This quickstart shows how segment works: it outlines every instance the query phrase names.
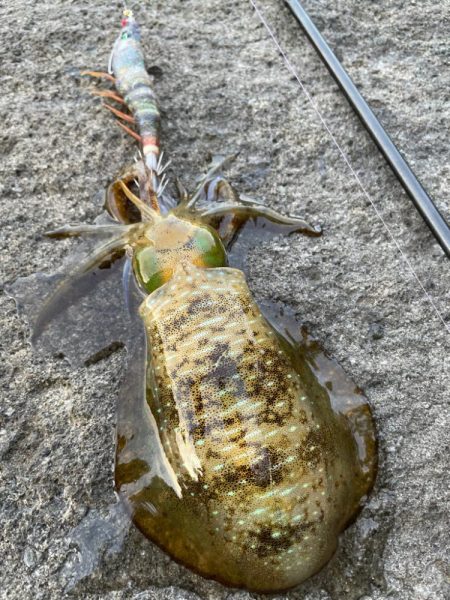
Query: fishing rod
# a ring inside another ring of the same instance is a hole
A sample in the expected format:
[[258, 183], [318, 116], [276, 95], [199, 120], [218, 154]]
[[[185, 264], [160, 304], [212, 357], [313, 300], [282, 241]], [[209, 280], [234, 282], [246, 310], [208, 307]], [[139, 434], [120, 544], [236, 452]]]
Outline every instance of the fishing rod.
[[298, 0], [284, 0], [303, 30], [319, 56], [343, 92], [348, 101], [382, 154], [423, 219], [446, 254], [450, 259], [450, 228], [432, 200], [419, 181], [409, 165], [387, 133], [330, 47]]

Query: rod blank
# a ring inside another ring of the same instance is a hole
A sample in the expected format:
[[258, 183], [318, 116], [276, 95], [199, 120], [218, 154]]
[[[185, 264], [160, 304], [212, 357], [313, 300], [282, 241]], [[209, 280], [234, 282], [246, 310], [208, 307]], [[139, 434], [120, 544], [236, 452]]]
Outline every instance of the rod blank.
[[446, 254], [450, 259], [450, 228], [430, 197], [418, 180], [414, 173], [393, 142], [333, 52], [300, 3], [296, 0], [284, 0], [301, 26], [321, 59], [342, 90], [353, 109], [378, 147], [418, 211]]

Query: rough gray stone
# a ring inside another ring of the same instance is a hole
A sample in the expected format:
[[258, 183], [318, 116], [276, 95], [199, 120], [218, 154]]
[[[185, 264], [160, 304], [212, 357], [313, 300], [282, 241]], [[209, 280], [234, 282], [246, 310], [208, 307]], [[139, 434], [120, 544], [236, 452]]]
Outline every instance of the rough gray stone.
[[[276, 598], [319, 600], [438, 600], [448, 597], [448, 416], [449, 334], [405, 262], [407, 257], [448, 328], [450, 320], [448, 262], [364, 132], [281, 1], [262, 0], [258, 3], [405, 256], [401, 255], [275, 49], [248, 2], [206, 0], [136, 2], [148, 63], [162, 69], [156, 87], [164, 112], [164, 144], [176, 171], [190, 187], [211, 153], [241, 152], [229, 175], [238, 188], [279, 209], [301, 214], [325, 227], [322, 239], [276, 238], [254, 250], [249, 259], [249, 282], [257, 297], [288, 303], [371, 399], [379, 432], [380, 466], [376, 487], [363, 511], [343, 536], [337, 554], [323, 571], [297, 589]], [[33, 353], [26, 340], [27, 328], [10, 298], [3, 294], [1, 326], [1, 483], [0, 594], [1, 598], [177, 599], [246, 600], [257, 596], [227, 589], [181, 568], [122, 519], [113, 491], [112, 470], [116, 395], [126, 365], [124, 349], [87, 367], [71, 367], [63, 360]], [[12, 0], [1, 5], [2, 96], [1, 103], [2, 282], [39, 271], [54, 272], [71, 250], [72, 243], [46, 240], [41, 233], [66, 222], [90, 222], [101, 212], [103, 189], [136, 150], [88, 93], [80, 69], [105, 66], [116, 34], [119, 3]], [[450, 216], [448, 152], [448, 3], [405, 1], [311, 0], [304, 3], [445, 215]]]

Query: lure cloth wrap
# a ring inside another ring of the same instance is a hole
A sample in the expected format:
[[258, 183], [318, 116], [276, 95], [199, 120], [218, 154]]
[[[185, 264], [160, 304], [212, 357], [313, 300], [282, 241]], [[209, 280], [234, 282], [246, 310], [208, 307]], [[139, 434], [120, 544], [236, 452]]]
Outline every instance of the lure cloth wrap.
[[156, 98], [151, 87], [152, 80], [145, 68], [143, 52], [141, 48], [139, 27], [133, 17], [122, 20], [122, 30], [115, 43], [111, 59], [111, 69], [116, 79], [116, 86], [119, 92], [123, 97], [129, 109], [135, 118], [137, 131], [141, 137], [146, 166], [150, 169], [155, 170], [157, 165], [159, 152], [159, 139], [160, 115]]

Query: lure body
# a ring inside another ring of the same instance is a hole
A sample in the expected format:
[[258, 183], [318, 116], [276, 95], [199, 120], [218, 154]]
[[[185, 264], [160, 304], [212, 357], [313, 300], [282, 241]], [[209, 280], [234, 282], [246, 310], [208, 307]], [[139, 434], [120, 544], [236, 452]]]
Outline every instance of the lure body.
[[[149, 77], [145, 70], [138, 29], [130, 11], [126, 11], [110, 62], [117, 92], [101, 92], [130, 108], [131, 116], [114, 109], [115, 114], [135, 124], [136, 131], [128, 130], [140, 142], [143, 159], [128, 169], [108, 188], [107, 209], [118, 224], [66, 227], [52, 233], [56, 236], [109, 234], [113, 237], [100, 247], [73, 273], [68, 292], [85, 273], [124, 250], [142, 298], [139, 314], [146, 337], [146, 348], [136, 347], [131, 366], [142, 364], [133, 381], [137, 393], [125, 394], [119, 406], [115, 478], [117, 490], [142, 532], [181, 562], [200, 573], [229, 585], [267, 592], [285, 589], [300, 583], [323, 566], [335, 550], [339, 533], [343, 530], [372, 486], [376, 464], [373, 424], [368, 404], [348, 394], [340, 409], [330, 402], [333, 374], [326, 385], [315, 372], [313, 354], [307, 361], [294, 341], [265, 318], [252, 297], [242, 271], [228, 266], [228, 249], [247, 218], [258, 218], [314, 237], [321, 233], [298, 217], [286, 217], [249, 198], [239, 196], [219, 172], [223, 162], [215, 162], [192, 196], [180, 189], [178, 202], [165, 192], [165, 176], [159, 149], [159, 112]], [[38, 336], [61, 302], [59, 290], [43, 309], [34, 329]]]
[[152, 87], [152, 80], [145, 68], [144, 59], [140, 43], [140, 33], [138, 25], [130, 13], [122, 22], [122, 29], [117, 39], [111, 56], [110, 67], [115, 76], [117, 90], [123, 97], [125, 103], [135, 118], [137, 129], [141, 138], [141, 142], [146, 166], [150, 169], [156, 170], [159, 153], [159, 139], [160, 115], [156, 99]]

